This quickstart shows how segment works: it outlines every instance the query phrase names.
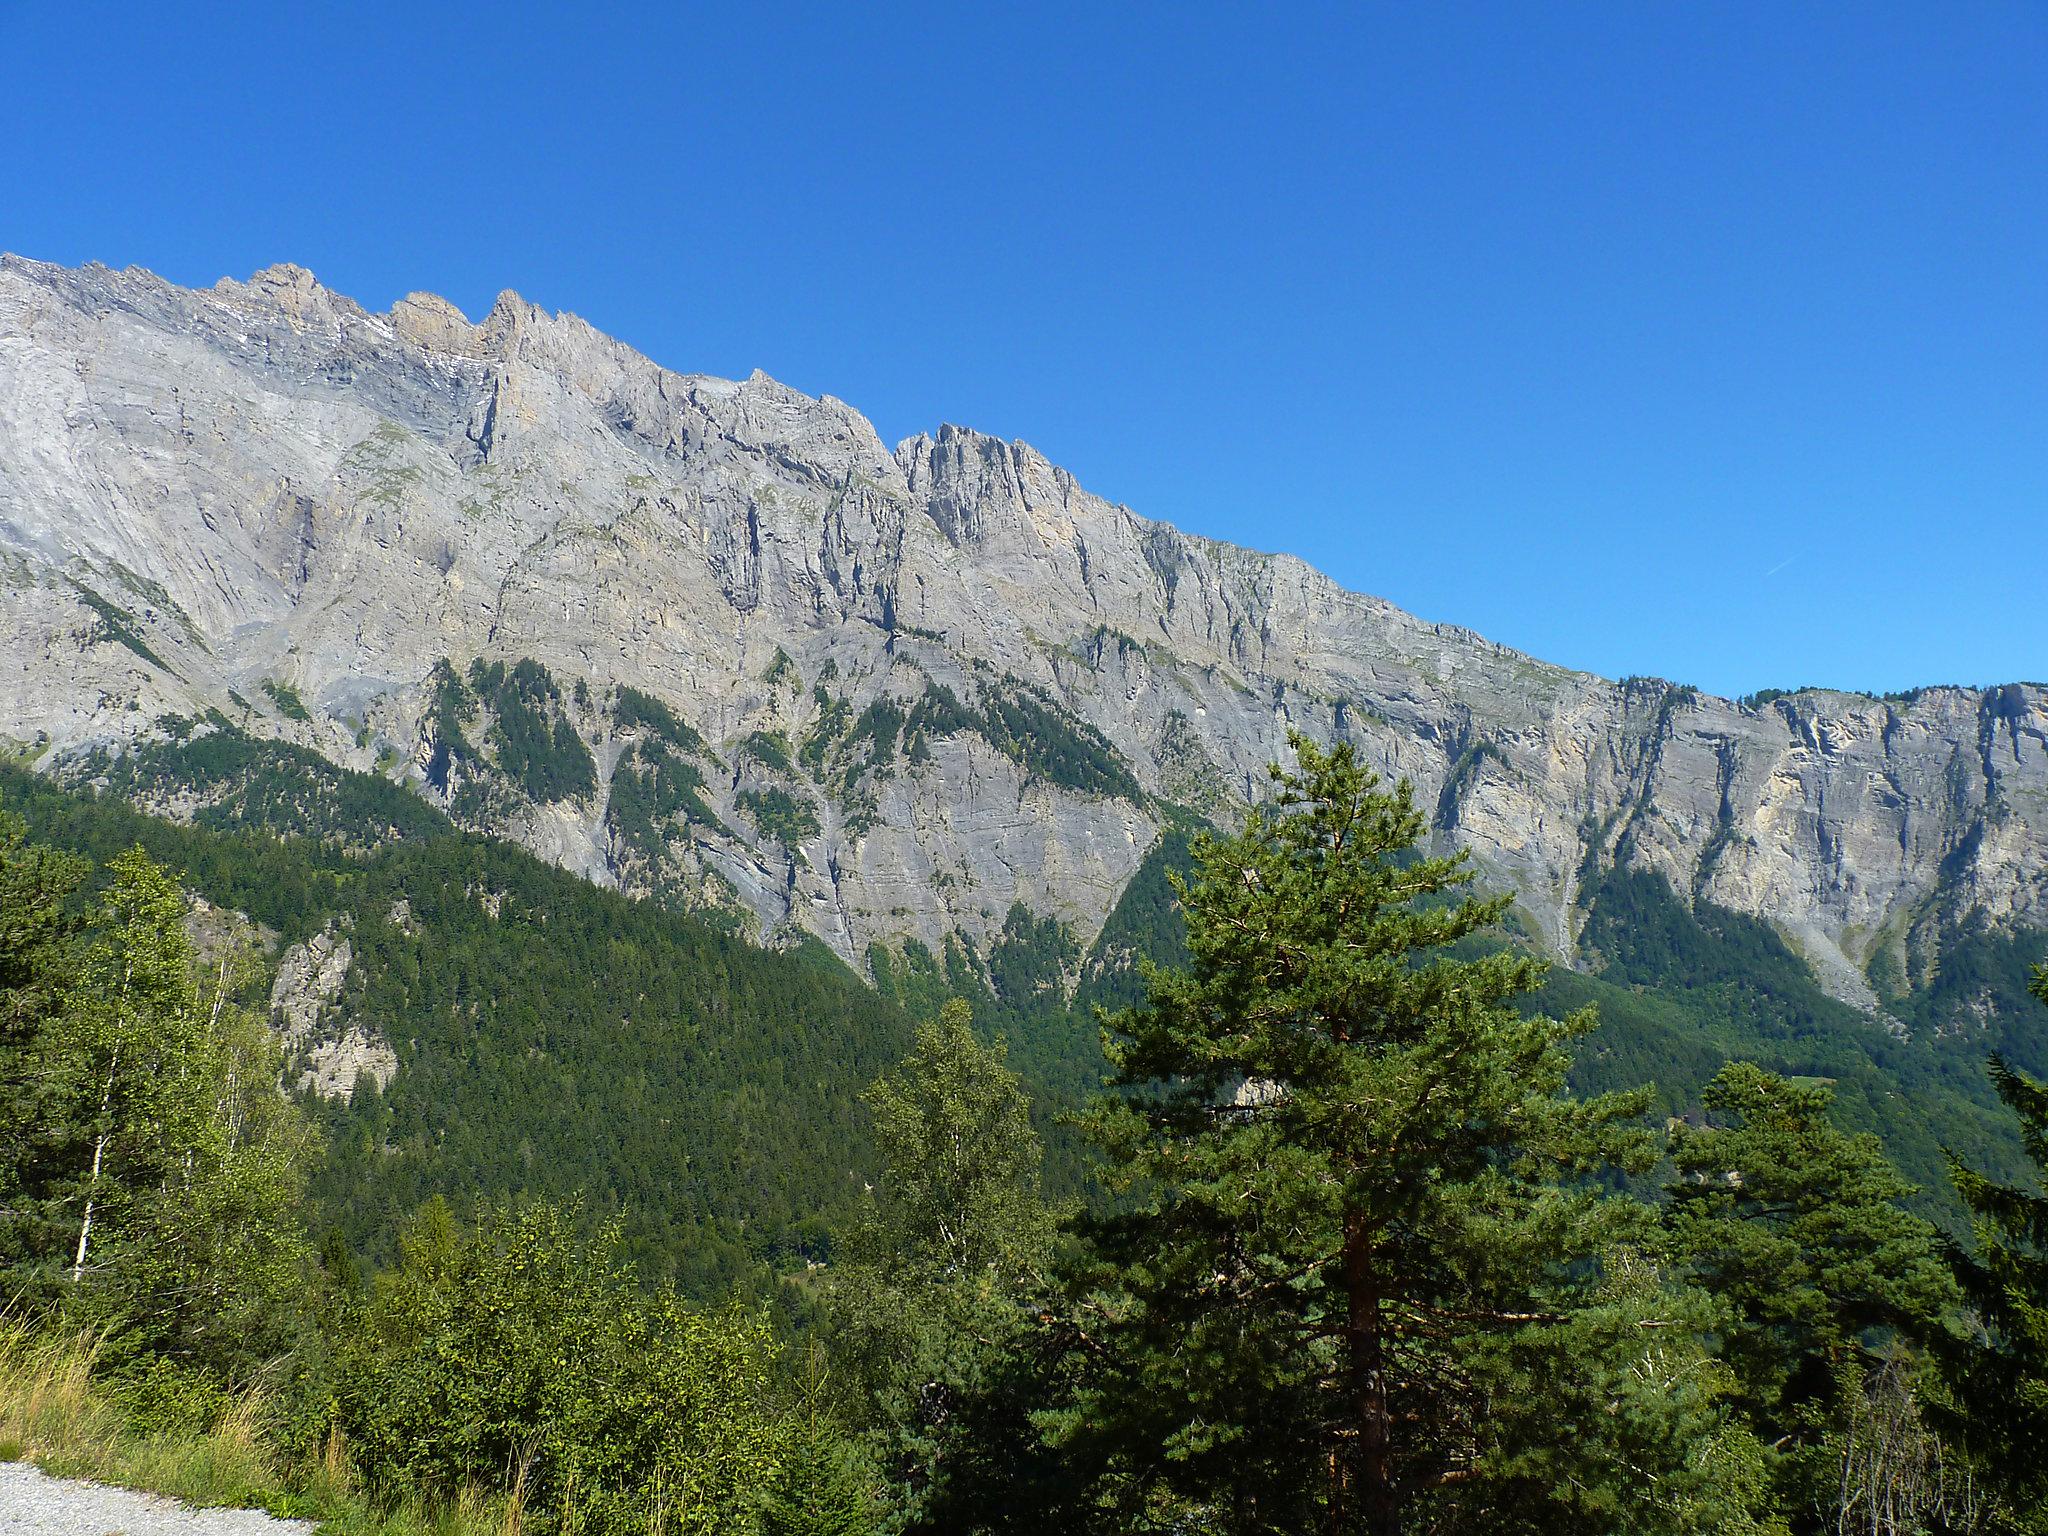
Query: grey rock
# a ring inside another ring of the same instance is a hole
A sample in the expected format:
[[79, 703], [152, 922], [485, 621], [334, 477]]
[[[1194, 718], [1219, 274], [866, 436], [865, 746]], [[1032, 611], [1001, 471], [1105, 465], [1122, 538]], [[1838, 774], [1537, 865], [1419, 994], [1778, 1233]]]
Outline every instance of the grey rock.
[[383, 1088], [395, 1076], [398, 1061], [390, 1046], [361, 1019], [342, 1016], [338, 1006], [354, 955], [348, 936], [332, 923], [304, 942], [288, 947], [279, 960], [270, 997], [271, 1022], [297, 1071], [297, 1086], [330, 1098], [351, 1099], [359, 1080], [367, 1075]]
[[[1353, 742], [1383, 772], [1411, 779], [1441, 834], [1514, 889], [1529, 923], [1561, 957], [1577, 957], [1583, 873], [1617, 859], [1667, 875], [1678, 892], [1769, 919], [1837, 995], [1873, 1006], [1872, 976], [1925, 966], [1921, 934], [1980, 912], [1999, 922], [2048, 923], [2048, 693], [2036, 685], [1939, 689], [1888, 700], [1810, 690], [1754, 707], [1653, 681], [1614, 682], [1550, 665], [1342, 588], [1298, 560], [1193, 537], [1093, 496], [1030, 447], [948, 425], [889, 450], [851, 407], [755, 376], [739, 382], [668, 372], [572, 316], [548, 314], [507, 293], [477, 324], [428, 294], [373, 315], [292, 266], [193, 292], [138, 270], [64, 269], [7, 256], [0, 268], [0, 728], [56, 767], [84, 747], [146, 737], [160, 717], [219, 711], [359, 769], [386, 768], [434, 793], [426, 715], [433, 664], [532, 657], [592, 698], [563, 710], [600, 767], [596, 793], [543, 805], [502, 794], [477, 818], [589, 877], [740, 912], [761, 936], [813, 932], [857, 965], [871, 944], [989, 937], [1016, 902], [1093, 935], [1163, 824], [1155, 795], [1223, 816], [1257, 788], [1290, 729]], [[907, 710], [940, 687], [974, 710], [1017, 689], [1101, 733], [1143, 792], [1080, 791], [989, 732], [937, 736], [923, 761], [776, 770], [739, 750], [754, 731], [802, 741], [830, 711], [892, 698]], [[658, 697], [706, 737], [703, 800], [717, 821], [668, 825], [654, 851], [630, 847], [607, 810], [615, 773], [645, 743], [607, 710], [621, 684]], [[744, 812], [772, 789], [808, 806], [818, 828], [787, 846]], [[295, 686], [312, 720], [270, 707], [264, 680]]]

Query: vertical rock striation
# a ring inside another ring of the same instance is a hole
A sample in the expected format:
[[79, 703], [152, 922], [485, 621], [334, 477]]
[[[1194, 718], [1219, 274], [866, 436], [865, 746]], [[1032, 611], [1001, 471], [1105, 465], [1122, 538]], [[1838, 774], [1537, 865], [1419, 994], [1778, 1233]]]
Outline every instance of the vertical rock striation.
[[[1766, 917], [1839, 997], [1874, 1006], [1872, 978], [1913, 979], [1940, 931], [1973, 921], [2048, 925], [2048, 693], [2025, 684], [1882, 699], [1815, 691], [1737, 703], [1656, 681], [1613, 682], [1559, 668], [1341, 588], [1300, 561], [1192, 537], [1093, 496], [1031, 448], [949, 425], [889, 449], [856, 410], [755, 376], [739, 382], [668, 372], [570, 315], [550, 315], [506, 293], [477, 324], [429, 294], [373, 315], [292, 265], [190, 291], [138, 270], [70, 269], [0, 257], [0, 729], [57, 769], [86, 747], [151, 739], [167, 717], [228, 723], [414, 782], [457, 812], [594, 878], [739, 913], [760, 932], [812, 932], [857, 964], [872, 944], [986, 940], [1016, 903], [1093, 934], [1176, 803], [1214, 814], [1250, 793], [1291, 729], [1353, 741], [1388, 773], [1410, 777], [1441, 830], [1518, 891], [1527, 921], [1559, 955], [1574, 957], [1585, 880], [1614, 861], [1663, 873], [1680, 895]], [[591, 763], [587, 788], [537, 770], [532, 732]], [[476, 682], [470, 663], [529, 660], [554, 689]]]

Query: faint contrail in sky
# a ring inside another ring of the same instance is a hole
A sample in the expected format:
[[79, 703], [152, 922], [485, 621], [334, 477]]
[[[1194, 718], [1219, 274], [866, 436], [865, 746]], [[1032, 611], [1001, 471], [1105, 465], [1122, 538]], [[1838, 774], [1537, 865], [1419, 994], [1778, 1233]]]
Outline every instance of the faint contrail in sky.
[[1768, 578], [1777, 574], [1791, 564], [1797, 555], [1787, 558], [1766, 572], [1764, 577]]

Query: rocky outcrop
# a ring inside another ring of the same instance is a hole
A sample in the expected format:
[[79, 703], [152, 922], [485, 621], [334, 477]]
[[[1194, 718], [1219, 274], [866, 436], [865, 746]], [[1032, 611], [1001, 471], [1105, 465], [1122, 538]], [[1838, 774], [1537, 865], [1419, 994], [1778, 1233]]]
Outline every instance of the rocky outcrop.
[[280, 957], [270, 997], [271, 1021], [287, 1052], [287, 1074], [295, 1074], [295, 1085], [329, 1098], [351, 1099], [360, 1080], [367, 1076], [382, 1088], [398, 1070], [395, 1052], [360, 1019], [344, 1017], [338, 1006], [354, 956], [347, 935], [331, 924], [304, 942], [290, 947]]
[[[1441, 830], [1517, 891], [1528, 921], [1560, 955], [1574, 955], [1584, 880], [1614, 859], [1664, 872], [1678, 892], [1767, 917], [1840, 996], [1872, 1002], [1872, 977], [1912, 976], [1932, 931], [1981, 911], [2002, 922], [2048, 923], [2048, 692], [2033, 684], [1888, 698], [1809, 691], [1752, 703], [1567, 671], [1342, 589], [1301, 562], [1196, 538], [1095, 497], [1029, 447], [951, 426], [888, 449], [857, 411], [756, 376], [740, 383], [666, 371], [576, 319], [504, 295], [478, 324], [425, 294], [373, 315], [291, 266], [192, 292], [139, 271], [69, 270], [5, 257], [0, 276], [0, 728], [56, 766], [79, 747], [147, 734], [162, 716], [218, 717], [404, 778], [464, 809], [449, 781], [433, 782], [435, 664], [533, 658], [564, 692], [552, 716], [588, 748], [590, 788], [473, 797], [467, 810], [591, 877], [741, 911], [761, 932], [808, 930], [857, 963], [871, 944], [989, 935], [1016, 901], [1091, 935], [1158, 832], [1166, 799], [1215, 812], [1251, 792], [1292, 729], [1353, 741], [1389, 774], [1409, 777]], [[664, 778], [621, 689], [656, 700], [704, 744]], [[477, 741], [477, 773], [517, 779], [504, 752]]]

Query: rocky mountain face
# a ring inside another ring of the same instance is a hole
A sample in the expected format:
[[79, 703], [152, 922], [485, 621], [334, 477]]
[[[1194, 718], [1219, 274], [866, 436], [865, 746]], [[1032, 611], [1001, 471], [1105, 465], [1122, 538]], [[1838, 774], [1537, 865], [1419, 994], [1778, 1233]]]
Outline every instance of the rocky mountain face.
[[889, 448], [853, 408], [755, 376], [741, 383], [669, 372], [578, 321], [504, 295], [478, 324], [428, 294], [373, 315], [291, 265], [189, 291], [138, 270], [69, 269], [0, 258], [0, 731], [50, 771], [74, 771], [85, 749], [235, 727], [411, 782], [466, 823], [505, 833], [591, 879], [733, 914], [764, 937], [811, 932], [858, 966], [875, 946], [985, 944], [1019, 904], [1089, 940], [1169, 818], [1241, 804], [1293, 730], [1352, 741], [1390, 775], [1408, 777], [1437, 828], [1518, 892], [1526, 924], [1563, 958], [1580, 960], [1584, 891], [1615, 861], [1665, 874], [1678, 894], [1767, 918], [1837, 995], [1867, 1007], [1925, 977], [1945, 933], [1972, 922], [2048, 924], [2048, 689], [1934, 689], [1888, 699], [1815, 691], [1736, 703], [1656, 680], [1611, 681], [1565, 670], [1341, 588], [1300, 561], [1193, 537], [1092, 496], [1028, 446], [949, 426]]

